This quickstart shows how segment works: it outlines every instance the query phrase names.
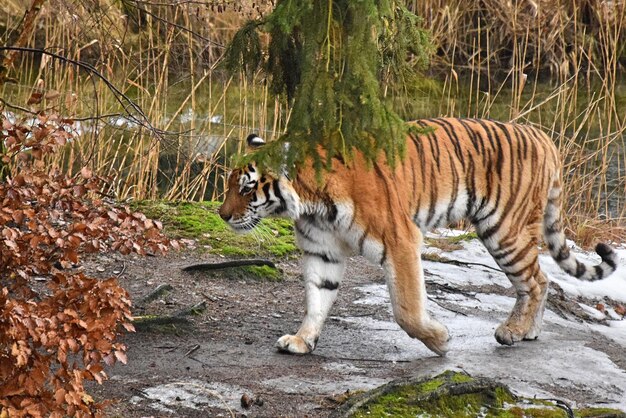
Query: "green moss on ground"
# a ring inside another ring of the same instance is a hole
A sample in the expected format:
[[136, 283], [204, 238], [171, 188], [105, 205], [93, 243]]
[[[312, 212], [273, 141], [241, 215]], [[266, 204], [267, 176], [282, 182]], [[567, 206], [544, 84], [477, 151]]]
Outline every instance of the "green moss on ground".
[[478, 238], [477, 234], [474, 232], [468, 232], [456, 236], [444, 238], [447, 240], [452, 243], [460, 243], [466, 241], [470, 241]]
[[259, 226], [247, 234], [238, 234], [232, 231], [226, 223], [219, 217], [218, 210], [221, 202], [176, 202], [154, 201], [139, 201], [132, 204], [133, 209], [143, 212], [148, 217], [159, 220], [163, 223], [165, 234], [172, 238], [181, 239], [193, 239], [197, 241], [200, 248], [215, 254], [219, 254], [230, 257], [286, 257], [295, 256], [298, 252], [295, 242], [292, 221], [284, 219], [264, 219]]
[[454, 236], [450, 237], [432, 238], [425, 238], [425, 243], [430, 247], [435, 247], [447, 252], [451, 252], [457, 250], [464, 249], [462, 242], [470, 241], [479, 238], [475, 232], [469, 232]]
[[626, 412], [615, 409], [609, 408], [584, 408], [579, 410], [574, 411], [575, 417], [586, 418], [626, 418]]
[[247, 267], [242, 267], [243, 271], [256, 278], [272, 281], [277, 281], [282, 279], [282, 274], [278, 269], [267, 266], [251, 266]]
[[[349, 400], [335, 417], [375, 418], [380, 417], [434, 417], [467, 418], [479, 416], [487, 418], [567, 418], [568, 412], [550, 402], [540, 400], [521, 398], [514, 395], [503, 385], [489, 379], [474, 378], [464, 373], [447, 371], [442, 374], [430, 379], [389, 384]], [[611, 409], [584, 409], [575, 412], [577, 417], [626, 417], [625, 413]]]

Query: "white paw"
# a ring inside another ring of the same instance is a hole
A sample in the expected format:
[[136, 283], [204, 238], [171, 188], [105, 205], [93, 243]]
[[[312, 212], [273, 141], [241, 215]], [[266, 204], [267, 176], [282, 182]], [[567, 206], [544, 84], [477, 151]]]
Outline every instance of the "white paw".
[[280, 352], [285, 352], [295, 354], [306, 354], [312, 352], [314, 347], [307, 344], [304, 339], [296, 335], [285, 335], [277, 340], [276, 346]]
[[542, 326], [541, 322], [538, 323], [540, 324], [535, 323], [526, 334], [524, 337], [524, 340], [536, 340], [539, 336], [541, 332]]

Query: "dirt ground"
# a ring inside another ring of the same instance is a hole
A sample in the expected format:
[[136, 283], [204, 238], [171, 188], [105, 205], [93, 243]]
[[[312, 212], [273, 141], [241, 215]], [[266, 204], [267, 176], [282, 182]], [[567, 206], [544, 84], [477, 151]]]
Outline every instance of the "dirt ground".
[[[107, 413], [115, 417], [327, 417], [351, 392], [372, 389], [393, 379], [437, 373], [450, 368], [501, 380], [517, 393], [527, 396], [556, 397], [577, 405], [626, 405], [626, 353], [623, 340], [605, 337], [604, 325], [583, 322], [579, 301], [569, 301], [556, 289], [552, 290], [550, 311], [546, 313], [544, 332], [539, 340], [519, 343], [512, 347], [500, 347], [492, 336], [497, 324], [505, 318], [513, 303], [513, 295], [502, 273], [485, 273], [495, 277], [493, 286], [451, 285], [434, 272], [437, 263], [425, 262], [431, 313], [449, 327], [452, 337], [450, 351], [446, 358], [436, 357], [418, 341], [412, 340], [393, 322], [381, 269], [358, 257], [351, 259], [335, 305], [314, 354], [305, 356], [280, 355], [274, 348], [275, 341], [284, 334], [296, 332], [303, 314], [304, 293], [297, 260], [279, 263], [287, 278], [280, 282], [211, 277], [204, 273], [185, 273], [181, 268], [199, 262], [224, 261], [220, 257], [188, 251], [161, 258], [108, 255], [90, 260], [86, 267], [103, 276], [117, 276], [134, 299], [134, 315], [171, 314], [200, 302], [206, 302], [206, 310], [197, 316], [189, 316], [189, 323], [139, 331], [125, 335], [129, 362], [108, 370], [110, 381], [89, 388], [97, 398], [114, 400]], [[162, 283], [174, 288], [164, 296], [145, 304], [138, 301]], [[459, 272], [470, 275], [475, 266]]]

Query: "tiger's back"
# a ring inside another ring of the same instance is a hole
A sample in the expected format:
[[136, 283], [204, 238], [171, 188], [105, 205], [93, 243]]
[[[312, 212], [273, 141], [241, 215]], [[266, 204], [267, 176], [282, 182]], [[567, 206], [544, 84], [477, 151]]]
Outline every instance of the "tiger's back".
[[[566, 272], [582, 279], [595, 280], [606, 276], [615, 269], [616, 255], [609, 247], [600, 243], [596, 249], [604, 261], [596, 266], [589, 266], [575, 259], [566, 245], [560, 218], [561, 164], [556, 148], [548, 136], [531, 126], [476, 119], [435, 118], [416, 121], [415, 125], [428, 133], [410, 134], [407, 138], [405, 158], [393, 168], [385, 164], [382, 156], [370, 168], [360, 154], [347, 165], [341, 158], [333, 159], [332, 168], [318, 183], [311, 162], [301, 166], [293, 180], [262, 175], [252, 166], [230, 176], [228, 193], [220, 213], [235, 228], [245, 219], [287, 214], [295, 220], [297, 241], [304, 253], [304, 268], [307, 290], [307, 312], [304, 322], [296, 335], [286, 335], [278, 341], [279, 349], [296, 353], [309, 352], [314, 349], [325, 317], [334, 300], [348, 256], [356, 252], [385, 268], [395, 319], [409, 335], [419, 339], [435, 352], [445, 354], [448, 335], [446, 329], [428, 315], [425, 309], [426, 298], [419, 253], [423, 231], [465, 218], [474, 223], [478, 235], [498, 264], [516, 288], [518, 299], [511, 315], [496, 331], [496, 338], [500, 343], [510, 345], [519, 340], [536, 338], [540, 331], [548, 283], [537, 262], [539, 241], [543, 235], [553, 256]], [[242, 188], [255, 191], [248, 195], [242, 194]]]

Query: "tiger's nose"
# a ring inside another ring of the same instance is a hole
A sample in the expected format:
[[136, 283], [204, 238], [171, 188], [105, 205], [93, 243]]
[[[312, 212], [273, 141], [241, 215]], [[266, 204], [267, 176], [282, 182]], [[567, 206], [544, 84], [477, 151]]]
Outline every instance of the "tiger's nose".
[[223, 212], [221, 207], [219, 211], [219, 216], [226, 222], [228, 222], [232, 217], [232, 215], [227, 213], [224, 210]]

